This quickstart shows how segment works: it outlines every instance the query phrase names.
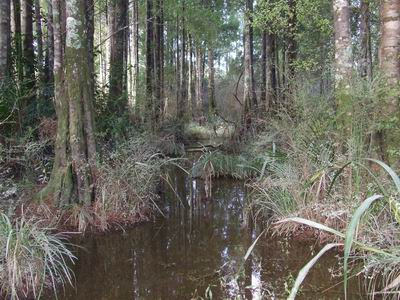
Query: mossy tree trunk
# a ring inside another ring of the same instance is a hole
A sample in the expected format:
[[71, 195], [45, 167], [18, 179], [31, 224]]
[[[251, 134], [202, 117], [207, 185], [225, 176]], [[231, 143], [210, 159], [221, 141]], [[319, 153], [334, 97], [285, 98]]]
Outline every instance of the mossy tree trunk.
[[[92, 99], [88, 56], [88, 49], [85, 13], [85, 0], [68, 0], [63, 3], [59, 0], [53, 0], [54, 56], [55, 100], [58, 123], [55, 153], [55, 160], [50, 181], [47, 187], [39, 193], [39, 197], [43, 199], [51, 194], [56, 205], [63, 205], [71, 203], [79, 203], [88, 205], [94, 200], [95, 180], [94, 176], [96, 149], [94, 141]], [[65, 20], [63, 18], [62, 7], [66, 7]]]

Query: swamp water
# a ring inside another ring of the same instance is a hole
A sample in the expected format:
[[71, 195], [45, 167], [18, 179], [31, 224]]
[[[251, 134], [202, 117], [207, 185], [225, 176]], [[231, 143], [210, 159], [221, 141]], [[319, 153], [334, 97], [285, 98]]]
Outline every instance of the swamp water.
[[[260, 231], [247, 229], [243, 221], [243, 210], [246, 192], [243, 182], [224, 179], [214, 180], [212, 184], [212, 199], [206, 199], [203, 180], [189, 178], [179, 169], [170, 176], [170, 185], [165, 184], [163, 196], [165, 205], [162, 209], [165, 216], [122, 233], [108, 233], [104, 235], [91, 235], [81, 238], [77, 252], [78, 260], [73, 268], [76, 278], [75, 288], [67, 287], [64, 294], [61, 290], [59, 297], [64, 300], [175, 299], [285, 299], [299, 271], [311, 257], [317, 253], [321, 246], [309, 242], [284, 239], [280, 237], [266, 237], [259, 240], [249, 259], [243, 264], [245, 253]], [[343, 299], [342, 277], [335, 252], [322, 258], [306, 279], [298, 299]], [[357, 282], [351, 282], [349, 299], [361, 299]]]

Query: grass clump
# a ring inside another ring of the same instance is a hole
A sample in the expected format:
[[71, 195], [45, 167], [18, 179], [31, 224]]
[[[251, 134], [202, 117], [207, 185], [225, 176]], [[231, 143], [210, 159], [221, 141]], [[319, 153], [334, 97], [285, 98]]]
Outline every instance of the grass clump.
[[53, 233], [52, 228], [44, 227], [42, 223], [36, 219], [30, 218], [25, 218], [24, 215], [12, 221], [4, 214], [0, 214], [0, 294], [6, 298], [16, 299], [29, 297], [37, 299], [42, 296], [44, 289], [52, 289], [56, 297], [56, 289], [59, 285], [72, 284], [73, 278], [73, 274], [69, 267], [70, 263], [74, 262], [76, 258], [68, 248], [65, 235], [58, 233]]
[[207, 152], [200, 156], [193, 166], [192, 171], [192, 177], [206, 177], [210, 176], [215, 178], [222, 177], [231, 177], [237, 179], [246, 179], [258, 176], [263, 168], [263, 160], [245, 155], [229, 154], [218, 151]]

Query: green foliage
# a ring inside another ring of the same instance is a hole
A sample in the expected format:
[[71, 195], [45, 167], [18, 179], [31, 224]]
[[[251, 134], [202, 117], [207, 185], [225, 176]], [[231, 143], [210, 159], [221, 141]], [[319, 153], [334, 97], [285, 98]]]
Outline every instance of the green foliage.
[[192, 169], [192, 177], [204, 177], [211, 176], [216, 178], [226, 176], [240, 179], [244, 179], [258, 176], [262, 169], [264, 162], [259, 159], [250, 157], [243, 155], [225, 154], [216, 150], [215, 152], [206, 152], [197, 160]]

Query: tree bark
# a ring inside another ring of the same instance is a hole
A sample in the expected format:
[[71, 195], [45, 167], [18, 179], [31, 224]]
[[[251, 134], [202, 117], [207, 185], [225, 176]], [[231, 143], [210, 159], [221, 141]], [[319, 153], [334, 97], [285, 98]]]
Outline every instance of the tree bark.
[[0, 89], [5, 85], [9, 76], [10, 66], [10, 61], [11, 63], [10, 56], [11, 47], [10, 30], [11, 30], [10, 23], [10, 13], [11, 15], [10, 6], [10, 0], [0, 0]]

